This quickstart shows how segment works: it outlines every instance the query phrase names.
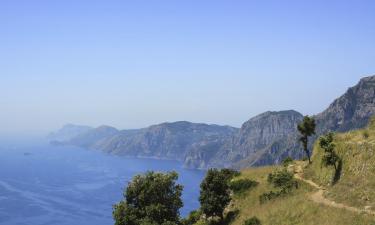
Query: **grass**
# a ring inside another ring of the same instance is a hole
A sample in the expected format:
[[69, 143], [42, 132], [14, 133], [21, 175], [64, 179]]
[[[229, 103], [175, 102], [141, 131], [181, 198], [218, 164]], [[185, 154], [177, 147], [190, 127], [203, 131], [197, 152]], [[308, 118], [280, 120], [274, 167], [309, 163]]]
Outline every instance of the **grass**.
[[343, 210], [329, 207], [317, 204], [309, 200], [309, 195], [316, 191], [310, 186], [301, 182], [299, 189], [295, 190], [289, 195], [261, 204], [259, 202], [259, 195], [274, 190], [272, 186], [268, 184], [267, 179], [268, 174], [278, 168], [276, 167], [264, 167], [252, 169], [244, 170], [239, 178], [240, 179], [248, 179], [255, 180], [260, 183], [258, 186], [248, 191], [246, 195], [234, 196], [234, 202], [232, 209], [238, 209], [239, 213], [235, 220], [230, 224], [237, 225], [243, 225], [245, 220], [255, 216], [260, 219], [263, 225], [317, 225], [331, 225], [335, 224], [346, 225], [363, 225], [371, 224], [375, 219], [374, 217], [366, 215], [360, 215]]
[[305, 173], [307, 178], [311, 179], [320, 184], [327, 187], [328, 192], [327, 197], [336, 201], [342, 203], [360, 208], [371, 207], [375, 211], [375, 120], [374, 118], [366, 129], [348, 132], [335, 135], [336, 152], [342, 160], [342, 170], [340, 176], [340, 178], [336, 184], [332, 185], [332, 179], [335, 172], [333, 168], [327, 168], [321, 165], [322, 152], [317, 143], [315, 145], [313, 158], [313, 162], [307, 169]]

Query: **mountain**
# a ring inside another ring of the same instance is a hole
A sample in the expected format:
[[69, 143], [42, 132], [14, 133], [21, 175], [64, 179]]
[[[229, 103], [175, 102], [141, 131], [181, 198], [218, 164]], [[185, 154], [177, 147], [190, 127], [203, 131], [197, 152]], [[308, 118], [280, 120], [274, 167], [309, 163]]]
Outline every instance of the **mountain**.
[[159, 158], [184, 161], [186, 153], [199, 146], [228, 138], [238, 131], [238, 129], [227, 126], [212, 125], [179, 121], [181, 122], [164, 123], [137, 130], [126, 130], [120, 131], [112, 127], [104, 126], [90, 130], [75, 137], [70, 140], [63, 143], [64, 144], [72, 145], [87, 148], [100, 150], [108, 153], [125, 156]]
[[65, 124], [61, 129], [56, 132], [54, 132], [50, 133], [47, 137], [49, 140], [54, 141], [62, 142], [67, 141], [79, 135], [92, 129], [94, 129], [88, 126], [77, 125], [69, 124]]
[[78, 135], [65, 142], [67, 144], [73, 145], [85, 148], [90, 148], [90, 149], [94, 148], [97, 144], [104, 140], [113, 136], [119, 134], [120, 131], [115, 128], [108, 126], [100, 126], [100, 127], [88, 130], [88, 131], [81, 133]]
[[[280, 112], [267, 112], [259, 115], [251, 119], [242, 126], [239, 133], [228, 139], [220, 146], [217, 146], [217, 151], [213, 154], [211, 149], [207, 154], [203, 148], [190, 153], [194, 155], [189, 155], [187, 166], [200, 167], [202, 164], [205, 168], [212, 167], [226, 167], [243, 168], [252, 166], [271, 165], [280, 163], [285, 158], [289, 156], [293, 158], [302, 158], [304, 155], [298, 140], [297, 124], [302, 120], [302, 115], [295, 111], [282, 111]], [[356, 86], [349, 88], [345, 94], [337, 99], [324, 111], [314, 117], [317, 124], [316, 135], [309, 140], [311, 144], [321, 135], [330, 131], [340, 132], [357, 129], [365, 127], [372, 115], [375, 115], [375, 76], [362, 78]], [[189, 161], [195, 160], [194, 164]]]
[[[223, 140], [225, 142], [220, 146], [218, 146], [216, 152], [207, 158], [206, 148], [202, 148], [190, 153], [195, 155], [190, 155], [186, 158], [204, 161], [193, 165], [203, 165], [206, 167], [232, 167], [241, 168], [251, 166], [255, 166], [273, 163], [278, 163], [287, 156], [300, 156], [301, 151], [296, 151], [299, 147], [297, 131], [296, 127], [303, 118], [301, 114], [292, 110], [287, 111], [273, 112], [266, 112], [255, 117], [244, 123], [238, 133], [229, 139]], [[192, 165], [192, 163], [186, 162], [187, 166]]]
[[366, 126], [370, 118], [375, 112], [375, 76], [362, 78], [356, 86], [349, 88], [347, 92], [342, 96], [334, 101], [326, 110], [319, 114], [315, 117], [317, 121], [317, 133], [321, 134], [325, 133], [329, 131], [346, 131], [354, 129], [362, 128]]
[[[297, 124], [304, 118], [301, 114], [292, 110], [272, 112], [263, 113], [245, 122], [240, 129], [227, 126], [212, 125], [191, 123], [185, 121], [170, 123], [164, 123], [137, 130], [124, 130], [120, 131], [106, 126], [81, 132], [68, 140], [64, 139], [63, 144], [69, 144], [92, 149], [97, 149], [108, 153], [127, 156], [160, 158], [180, 160], [189, 168], [231, 167], [240, 168], [255, 166], [278, 164], [286, 157], [300, 158], [304, 156], [298, 139]], [[330, 131], [346, 131], [365, 127], [371, 116], [375, 114], [375, 76], [362, 78], [357, 85], [351, 88], [342, 96], [337, 99], [325, 110], [314, 117], [317, 123], [317, 135], [311, 138], [310, 144], [320, 135]]]

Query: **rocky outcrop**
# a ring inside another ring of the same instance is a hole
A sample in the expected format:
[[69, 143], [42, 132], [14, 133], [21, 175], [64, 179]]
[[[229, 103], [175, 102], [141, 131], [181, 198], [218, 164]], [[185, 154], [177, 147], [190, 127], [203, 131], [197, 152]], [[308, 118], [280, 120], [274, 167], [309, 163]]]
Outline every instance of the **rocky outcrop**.
[[[189, 153], [194, 155], [188, 155], [187, 159], [198, 161], [194, 165], [209, 167], [226, 167], [230, 166], [239, 168], [249, 166], [253, 166], [278, 163], [284, 158], [289, 155], [294, 156], [300, 152], [295, 150], [299, 148], [297, 129], [297, 124], [304, 118], [299, 112], [292, 111], [270, 112], [266, 112], [255, 117], [244, 123], [238, 133], [232, 137], [225, 140], [222, 145], [214, 146], [217, 150], [215, 152], [207, 154], [205, 148], [198, 149]], [[190, 162], [185, 162], [189, 165], [193, 164]]]
[[368, 123], [371, 116], [375, 114], [375, 76], [372, 76], [361, 79], [359, 83], [355, 86], [351, 88], [342, 96], [334, 101], [326, 110], [319, 114], [315, 117], [317, 121], [317, 133], [321, 134], [325, 133], [329, 131], [336, 131], [343, 132], [351, 130], [365, 127]]

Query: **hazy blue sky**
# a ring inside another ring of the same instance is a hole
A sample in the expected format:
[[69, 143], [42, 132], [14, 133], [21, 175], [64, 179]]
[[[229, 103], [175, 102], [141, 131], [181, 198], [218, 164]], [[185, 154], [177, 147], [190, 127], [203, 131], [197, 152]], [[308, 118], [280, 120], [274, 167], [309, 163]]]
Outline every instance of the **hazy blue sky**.
[[96, 126], [104, 123], [121, 128], [136, 128], [165, 121], [185, 120], [239, 126], [250, 117], [267, 110], [295, 109], [305, 114], [314, 114], [323, 110], [349, 87], [355, 85], [362, 76], [375, 74], [375, 1], [291, 1], [181, 0], [169, 1], [157, 0], [141, 1], [86, 0], [40, 1], [0, 0], [0, 134], [32, 133], [39, 134], [55, 129], [68, 122]]

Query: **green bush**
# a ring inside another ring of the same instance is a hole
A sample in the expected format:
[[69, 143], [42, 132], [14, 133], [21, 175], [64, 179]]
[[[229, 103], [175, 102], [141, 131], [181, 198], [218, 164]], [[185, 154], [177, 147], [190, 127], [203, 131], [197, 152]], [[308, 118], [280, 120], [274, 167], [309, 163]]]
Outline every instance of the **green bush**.
[[294, 187], [297, 187], [298, 183], [295, 180], [292, 173], [288, 172], [286, 169], [282, 169], [284, 170], [277, 171], [269, 174], [267, 180], [271, 185], [272, 183], [275, 188], [290, 189]]
[[259, 196], [259, 199], [261, 204], [265, 203], [265, 202], [288, 194], [291, 193], [294, 188], [297, 189], [298, 187], [298, 182], [294, 179], [293, 174], [289, 172], [285, 169], [282, 170], [273, 172], [268, 175], [267, 181], [274, 186], [274, 187], [280, 189], [276, 191], [271, 191], [263, 194]]
[[221, 169], [220, 171], [224, 176], [226, 179], [227, 180], [229, 181], [234, 178], [240, 176], [240, 172], [232, 169], [224, 168], [225, 169]]
[[282, 163], [284, 167], [286, 167], [293, 163], [294, 160], [290, 157], [289, 156], [283, 160]]
[[366, 139], [370, 138], [368, 137], [370, 136], [368, 131], [367, 130], [363, 132], [363, 137]]
[[258, 184], [258, 182], [248, 179], [239, 179], [241, 180], [237, 180], [230, 182], [229, 187], [235, 194], [243, 193], [245, 191], [249, 189], [257, 186]]
[[196, 210], [191, 212], [190, 213], [187, 218], [183, 219], [182, 219], [181, 223], [183, 224], [181, 225], [193, 225], [197, 223], [200, 219], [202, 215], [202, 212], [200, 210]]
[[261, 221], [256, 217], [253, 217], [249, 219], [244, 222], [244, 225], [261, 225]]

